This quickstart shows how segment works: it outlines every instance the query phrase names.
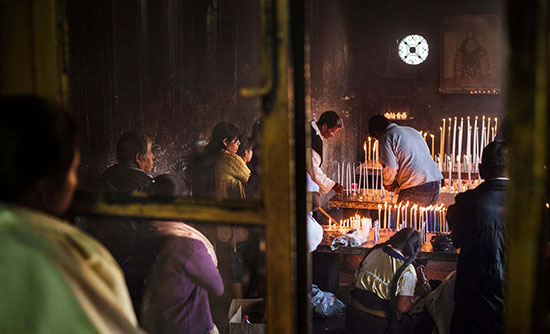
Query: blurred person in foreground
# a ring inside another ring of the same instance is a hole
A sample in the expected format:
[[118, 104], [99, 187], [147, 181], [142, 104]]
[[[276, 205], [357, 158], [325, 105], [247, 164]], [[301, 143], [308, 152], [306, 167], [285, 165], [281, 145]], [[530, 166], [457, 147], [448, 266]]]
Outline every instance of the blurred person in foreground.
[[143, 333], [139, 329], [121, 270], [106, 249], [96, 241], [58, 217], [66, 211], [72, 200], [77, 184], [77, 170], [80, 158], [77, 142], [76, 124], [69, 114], [44, 100], [33, 97], [9, 97], [0, 99], [0, 109], [4, 113], [0, 128], [0, 197], [0, 301], [0, 333]]

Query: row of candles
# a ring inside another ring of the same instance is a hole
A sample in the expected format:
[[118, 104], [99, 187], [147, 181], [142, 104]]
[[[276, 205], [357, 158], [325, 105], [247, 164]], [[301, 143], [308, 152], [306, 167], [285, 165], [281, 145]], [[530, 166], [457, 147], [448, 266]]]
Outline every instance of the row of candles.
[[[344, 194], [350, 196], [354, 196], [358, 199], [381, 201], [386, 197], [386, 192], [382, 183], [382, 169], [378, 168], [372, 169], [372, 174], [369, 175], [368, 169], [361, 165], [356, 168], [355, 164], [347, 163], [338, 164], [338, 170], [336, 175], [334, 176], [338, 183], [344, 187]], [[389, 193], [391, 199], [393, 197], [393, 193]], [[357, 178], [357, 168], [359, 171], [359, 175]]]
[[[458, 122], [458, 117], [454, 117], [454, 125], [452, 118], [448, 118], [448, 127], [446, 124], [447, 119], [442, 120], [443, 124], [440, 128], [440, 150], [438, 163], [440, 170], [445, 171], [448, 169], [462, 171], [464, 172], [469, 169], [474, 172], [478, 172], [478, 165], [481, 161], [483, 148], [495, 139], [498, 129], [498, 118], [494, 117], [494, 125], [491, 125], [491, 117], [486, 118], [483, 114], [481, 122], [481, 129], [478, 125], [479, 116], [475, 116], [473, 127], [469, 116], [466, 119], [466, 141], [465, 154], [463, 154], [464, 118], [460, 117], [460, 125]], [[433, 150], [433, 137], [432, 140], [432, 158], [434, 153]], [[457, 138], [457, 129], [458, 131], [458, 141]]]
[[[435, 233], [448, 232], [449, 230], [446, 220], [446, 208], [444, 204], [426, 206], [422, 206], [416, 203], [404, 202], [403, 201], [397, 204], [390, 204], [386, 203], [378, 205], [378, 220], [380, 228], [396, 231], [408, 227], [421, 231], [424, 227], [428, 233]], [[373, 225], [371, 218], [361, 216], [357, 214], [347, 219], [341, 220], [338, 224], [329, 219], [329, 230], [354, 228], [352, 229], [368, 229]], [[426, 224], [425, 228], [422, 224]]]

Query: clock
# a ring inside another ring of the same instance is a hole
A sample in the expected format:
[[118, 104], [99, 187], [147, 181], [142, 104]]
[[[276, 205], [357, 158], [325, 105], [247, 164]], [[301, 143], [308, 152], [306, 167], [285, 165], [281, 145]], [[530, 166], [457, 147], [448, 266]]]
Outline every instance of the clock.
[[429, 52], [429, 46], [427, 40], [423, 36], [419, 35], [408, 35], [399, 42], [398, 51], [399, 56], [404, 63], [411, 65], [416, 65], [420, 64], [426, 60], [428, 56]]

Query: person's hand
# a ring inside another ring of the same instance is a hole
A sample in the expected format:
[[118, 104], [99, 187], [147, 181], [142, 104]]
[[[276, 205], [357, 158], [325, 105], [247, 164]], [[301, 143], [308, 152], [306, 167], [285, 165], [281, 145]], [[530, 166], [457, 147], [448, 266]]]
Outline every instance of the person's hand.
[[343, 186], [338, 183], [337, 183], [333, 186], [332, 190], [336, 191], [335, 192], [339, 194], [343, 192], [344, 189]]
[[415, 290], [415, 296], [418, 296], [422, 298], [426, 296], [427, 294], [431, 292], [431, 288], [425, 274], [425, 268], [422, 264], [416, 268], [416, 270], [418, 279], [417, 284]]

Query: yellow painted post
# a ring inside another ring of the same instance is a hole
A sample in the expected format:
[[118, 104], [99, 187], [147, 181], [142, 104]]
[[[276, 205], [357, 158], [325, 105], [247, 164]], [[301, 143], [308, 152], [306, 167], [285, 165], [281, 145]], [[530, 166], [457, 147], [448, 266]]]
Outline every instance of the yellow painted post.
[[546, 182], [544, 167], [549, 149], [548, 140], [549, 123], [548, 114], [549, 77], [548, 54], [549, 31], [548, 26], [549, 8], [546, 0], [534, 0], [528, 1], [510, 0], [508, 4], [508, 15], [509, 43], [507, 109], [508, 142], [510, 146], [510, 188], [508, 198], [507, 233], [507, 268], [505, 322], [505, 333], [529, 333], [542, 331], [546, 304], [538, 298], [548, 288], [546, 282], [541, 282], [539, 275], [543, 254], [542, 250], [544, 213], [544, 194]]

